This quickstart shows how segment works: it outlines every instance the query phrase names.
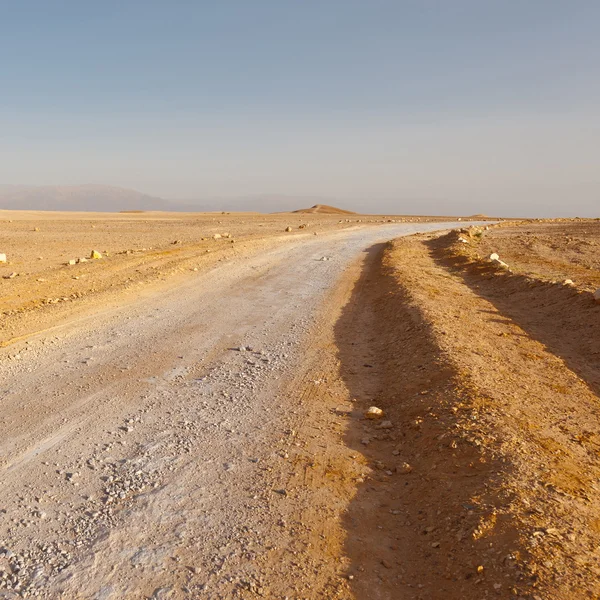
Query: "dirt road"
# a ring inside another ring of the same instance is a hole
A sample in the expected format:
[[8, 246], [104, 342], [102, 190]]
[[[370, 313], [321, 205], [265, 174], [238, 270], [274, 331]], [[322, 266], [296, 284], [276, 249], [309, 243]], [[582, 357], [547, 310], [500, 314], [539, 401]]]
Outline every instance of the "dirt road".
[[302, 521], [300, 515], [315, 498], [302, 489], [293, 451], [306, 443], [297, 436], [311, 408], [306, 396], [305, 365], [319, 339], [320, 307], [342, 273], [364, 250], [385, 239], [441, 227], [434, 223], [345, 230], [287, 243], [278, 248], [215, 266], [212, 270], [161, 294], [151, 294], [129, 306], [99, 312], [0, 350], [0, 470], [3, 484], [0, 499], [0, 597], [93, 598], [223, 598], [264, 596], [285, 598], [352, 597], [335, 546], [326, 557], [314, 544], [327, 538], [327, 521], [339, 518], [331, 506], [322, 506], [321, 524]]

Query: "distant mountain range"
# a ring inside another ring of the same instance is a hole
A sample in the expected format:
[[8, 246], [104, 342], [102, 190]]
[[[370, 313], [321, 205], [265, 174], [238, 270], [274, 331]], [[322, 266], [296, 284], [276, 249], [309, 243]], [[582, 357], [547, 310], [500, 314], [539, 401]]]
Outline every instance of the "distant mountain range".
[[[172, 201], [145, 194], [134, 190], [104, 185], [48, 186], [0, 185], [0, 209], [15, 210], [120, 212], [127, 211], [215, 212], [219, 211], [244, 212], [259, 212], [266, 213], [295, 211], [301, 207], [326, 204], [327, 198], [300, 196], [290, 196], [269, 194], [232, 198], [215, 198], [184, 201]], [[335, 202], [329, 199], [328, 203]]]
[[[163, 211], [182, 212], [247, 212], [270, 213], [303, 211], [321, 213], [334, 211], [339, 214], [353, 211], [365, 213], [366, 209], [381, 214], [448, 214], [450, 209], [442, 202], [430, 200], [357, 199], [339, 199], [327, 197], [274, 194], [266, 194], [231, 197], [198, 198], [178, 201], [160, 198], [129, 189], [105, 185], [54, 186], [0, 185], [0, 210], [84, 211], [89, 212]], [[479, 208], [475, 202], [473, 208]]]
[[0, 209], [21, 210], [85, 211], [116, 212], [131, 210], [193, 210], [193, 207], [172, 203], [163, 199], [138, 192], [134, 190], [102, 185], [58, 186], [38, 186], [4, 185], [0, 184]]

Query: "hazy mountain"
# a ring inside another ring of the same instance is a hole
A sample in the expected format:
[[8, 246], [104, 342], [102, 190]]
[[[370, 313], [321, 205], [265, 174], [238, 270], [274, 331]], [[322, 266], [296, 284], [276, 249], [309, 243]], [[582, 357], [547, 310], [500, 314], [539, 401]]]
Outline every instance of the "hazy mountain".
[[[401, 200], [345, 199], [311, 196], [272, 194], [251, 195], [242, 197], [208, 197], [179, 201], [173, 201], [145, 194], [134, 190], [104, 185], [48, 186], [6, 185], [0, 184], [0, 209], [116, 212], [137, 210], [148, 211], [229, 212], [257, 212], [264, 213], [291, 212], [313, 205], [332, 205], [340, 209], [362, 213], [373, 212], [383, 214], [448, 214], [450, 207], [444, 207], [445, 203], [432, 200]], [[471, 212], [480, 212], [480, 206], [475, 203]]]
[[114, 212], [137, 210], [152, 211], [176, 211], [207, 212], [220, 211], [261, 212], [265, 213], [294, 211], [300, 207], [317, 203], [322, 204], [326, 198], [299, 196], [289, 196], [270, 194], [243, 197], [225, 198], [204, 198], [185, 201], [172, 201], [145, 194], [134, 190], [104, 185], [54, 186], [42, 186], [8, 185], [0, 184], [0, 209], [23, 210], [85, 211]]
[[192, 207], [144, 194], [134, 190], [102, 185], [58, 186], [38, 186], [4, 185], [0, 184], [0, 209], [83, 211], [116, 212], [127, 210], [193, 210]]

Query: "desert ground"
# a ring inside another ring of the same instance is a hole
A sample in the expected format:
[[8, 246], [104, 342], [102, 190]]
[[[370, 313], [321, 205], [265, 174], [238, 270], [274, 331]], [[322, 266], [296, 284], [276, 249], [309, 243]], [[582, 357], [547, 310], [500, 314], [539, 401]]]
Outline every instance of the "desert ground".
[[0, 212], [1, 295], [0, 402], [0, 598], [135, 599], [148, 598], [414, 600], [509, 598], [560, 600], [600, 597], [600, 406], [600, 305], [593, 296], [600, 283], [600, 220], [498, 222], [324, 213], [167, 215], [158, 213], [106, 214]]
[[[8, 342], [22, 335], [48, 327], [89, 308], [94, 312], [115, 302], [122, 303], [128, 296], [137, 298], [141, 290], [166, 288], [192, 272], [202, 272], [217, 265], [235, 261], [249, 253], [261, 252], [275, 245], [308, 239], [312, 236], [337, 231], [348, 231], [358, 227], [406, 222], [447, 221], [447, 218], [362, 216], [335, 209], [331, 212], [321, 213], [318, 207], [301, 212], [275, 215], [260, 215], [256, 213], [208, 213], [200, 214], [139, 212], [121, 213], [79, 213], [32, 211], [0, 211], [0, 254], [7, 254], [8, 263], [0, 265], [0, 313], [3, 319], [0, 344]], [[89, 260], [92, 250], [102, 253], [103, 261]]]

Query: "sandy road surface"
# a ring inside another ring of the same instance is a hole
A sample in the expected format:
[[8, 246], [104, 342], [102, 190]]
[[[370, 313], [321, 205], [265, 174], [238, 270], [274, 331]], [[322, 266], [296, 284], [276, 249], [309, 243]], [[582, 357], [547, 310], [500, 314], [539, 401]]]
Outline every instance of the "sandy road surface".
[[278, 557], [309, 524], [285, 522], [302, 490], [285, 489], [293, 469], [286, 461], [288, 449], [296, 443], [294, 427], [305, 409], [301, 398], [295, 396], [293, 382], [311, 343], [310, 333], [324, 295], [344, 270], [365, 249], [380, 240], [441, 227], [432, 223], [340, 232], [316, 237], [220, 266], [206, 274], [165, 293], [145, 298], [133, 306], [83, 319], [3, 350], [0, 366], [0, 468], [2, 483], [0, 506], [0, 597], [99, 598], [188, 597], [225, 598], [259, 594], [275, 597], [315, 597], [322, 593], [311, 586], [311, 564], [299, 565], [296, 572], [277, 572]]

